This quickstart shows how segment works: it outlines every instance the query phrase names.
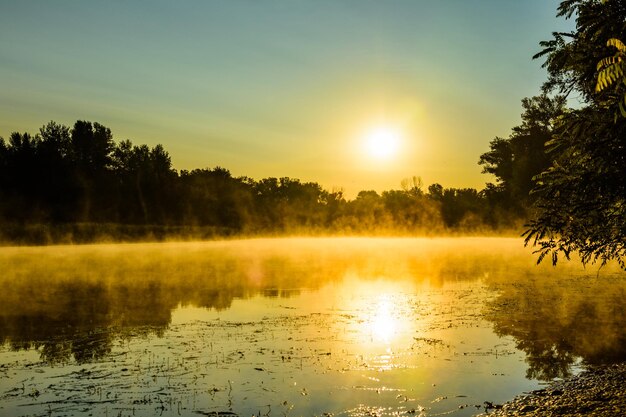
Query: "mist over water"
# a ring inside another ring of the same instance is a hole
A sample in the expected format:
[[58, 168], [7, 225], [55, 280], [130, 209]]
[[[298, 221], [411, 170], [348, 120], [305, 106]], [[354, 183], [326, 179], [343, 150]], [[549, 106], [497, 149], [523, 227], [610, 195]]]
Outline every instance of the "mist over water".
[[519, 239], [491, 238], [292, 238], [205, 242], [3, 248], [0, 254], [0, 282], [5, 289], [0, 295], [0, 415], [89, 415], [210, 415], [215, 413], [245, 415], [389, 415], [396, 414], [434, 415], [446, 412], [461, 416], [479, 413], [484, 401], [501, 402], [551, 379], [569, 376], [588, 364], [608, 363], [625, 359], [626, 277], [616, 266], [583, 269], [577, 262], [535, 266], [535, 258]]

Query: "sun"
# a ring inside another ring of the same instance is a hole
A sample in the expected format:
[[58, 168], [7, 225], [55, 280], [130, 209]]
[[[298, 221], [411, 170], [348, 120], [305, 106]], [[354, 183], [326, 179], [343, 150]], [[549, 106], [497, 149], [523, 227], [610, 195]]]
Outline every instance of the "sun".
[[398, 153], [400, 146], [401, 138], [401, 134], [398, 129], [388, 126], [377, 126], [366, 132], [363, 138], [364, 149], [368, 156], [374, 159], [381, 160], [390, 160]]

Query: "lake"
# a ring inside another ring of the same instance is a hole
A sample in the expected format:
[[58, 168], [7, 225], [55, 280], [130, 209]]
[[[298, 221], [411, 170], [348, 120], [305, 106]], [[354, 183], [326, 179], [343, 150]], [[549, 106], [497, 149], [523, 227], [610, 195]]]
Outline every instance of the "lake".
[[626, 274], [614, 265], [581, 267], [577, 262], [535, 266], [535, 257], [519, 238], [285, 238], [205, 242], [1, 248], [0, 258], [0, 416], [157, 416], [353, 416], [442, 415], [467, 416], [484, 412], [485, 402], [500, 403], [552, 380], [577, 373], [586, 366], [623, 361], [626, 356]]

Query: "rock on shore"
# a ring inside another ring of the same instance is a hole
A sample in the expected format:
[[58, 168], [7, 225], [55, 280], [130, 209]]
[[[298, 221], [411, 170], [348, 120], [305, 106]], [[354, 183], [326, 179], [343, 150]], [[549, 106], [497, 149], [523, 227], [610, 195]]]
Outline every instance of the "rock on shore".
[[502, 406], [494, 405], [484, 416], [612, 416], [626, 416], [626, 363], [611, 365], [593, 368], [571, 378], [551, 384], [548, 388], [534, 391], [526, 395], [518, 397]]

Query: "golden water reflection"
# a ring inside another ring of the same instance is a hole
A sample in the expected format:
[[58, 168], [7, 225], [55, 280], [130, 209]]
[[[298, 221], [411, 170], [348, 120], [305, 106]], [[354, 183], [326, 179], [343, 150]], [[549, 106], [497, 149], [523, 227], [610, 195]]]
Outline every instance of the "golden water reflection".
[[394, 336], [396, 335], [396, 322], [398, 318], [393, 316], [390, 310], [392, 309], [392, 305], [387, 294], [382, 294], [376, 302], [372, 315], [369, 319], [369, 326], [371, 329], [372, 336], [374, 340], [383, 342], [389, 344]]
[[609, 273], [600, 277], [577, 275], [568, 275], [554, 279], [532, 276], [513, 284], [494, 281], [490, 286], [500, 294], [486, 305], [486, 319], [493, 322], [495, 333], [502, 336], [512, 336], [516, 341], [516, 347], [525, 353], [527, 366], [526, 378], [545, 380], [571, 375], [572, 366], [582, 359], [585, 364], [594, 365], [620, 362], [626, 359], [626, 280], [623, 274]]
[[[156, 398], [177, 398], [185, 408], [170, 410], [182, 415], [197, 415], [208, 410], [225, 411], [229, 407], [241, 414], [254, 414], [271, 399], [276, 410], [319, 415], [325, 412], [359, 415], [375, 410], [382, 416], [410, 412], [432, 414], [454, 410], [455, 415], [470, 415], [477, 410], [465, 406], [485, 400], [499, 401], [537, 386], [537, 381], [566, 376], [582, 363], [608, 363], [626, 359], [626, 277], [611, 265], [596, 276], [596, 270], [585, 271], [576, 264], [536, 267], [532, 256], [517, 239], [262, 239], [246, 241], [1, 249], [0, 258], [0, 342], [0, 392], [12, 392], [14, 383], [24, 380], [48, 402], [59, 393], [46, 388], [62, 382], [73, 391], [92, 382], [83, 374], [71, 372], [107, 370], [98, 381], [141, 415], [154, 415]], [[33, 402], [26, 389], [21, 395], [1, 397], [0, 414], [15, 410], [46, 411], [19, 405]], [[32, 380], [34, 365], [44, 372]], [[87, 389], [85, 404], [94, 402]], [[141, 395], [118, 386], [134, 387]], [[202, 396], [184, 386], [205, 392]]]
[[[574, 264], [564, 265], [555, 270], [546, 265], [535, 267], [533, 258], [517, 239], [468, 238], [464, 239], [345, 239], [262, 239], [247, 241], [129, 245], [104, 245], [31, 248], [4, 248], [0, 254], [0, 284], [11, 291], [0, 291], [0, 343], [11, 345], [15, 349], [40, 348], [44, 359], [52, 362], [73, 359], [84, 362], [99, 358], [110, 351], [109, 332], [99, 332], [103, 327], [121, 330], [142, 327], [142, 332], [162, 333], [172, 321], [172, 312], [179, 306], [194, 306], [220, 311], [232, 308], [234, 300], [246, 300], [259, 295], [283, 299], [298, 298], [302, 290], [319, 291], [308, 307], [296, 306], [306, 311], [324, 308], [349, 311], [354, 315], [361, 341], [364, 345], [391, 344], [399, 338], [428, 326], [428, 318], [433, 316], [425, 290], [463, 282], [485, 282], [499, 297], [491, 302], [488, 317], [499, 334], [516, 337], [531, 359], [542, 356], [525, 345], [539, 346], [551, 333], [571, 342], [552, 346], [558, 353], [554, 357], [582, 357], [593, 364], [622, 356], [624, 297], [623, 274], [606, 267], [599, 278]], [[475, 311], [448, 311], [439, 315], [471, 320]], [[437, 306], [445, 306], [448, 298], [460, 295], [449, 289], [436, 300]], [[544, 378], [565, 373], [533, 371], [528, 376]], [[230, 312], [236, 316], [252, 309], [247, 303]], [[554, 360], [567, 368], [576, 361]], [[78, 341], [75, 335], [90, 332], [89, 338]]]

